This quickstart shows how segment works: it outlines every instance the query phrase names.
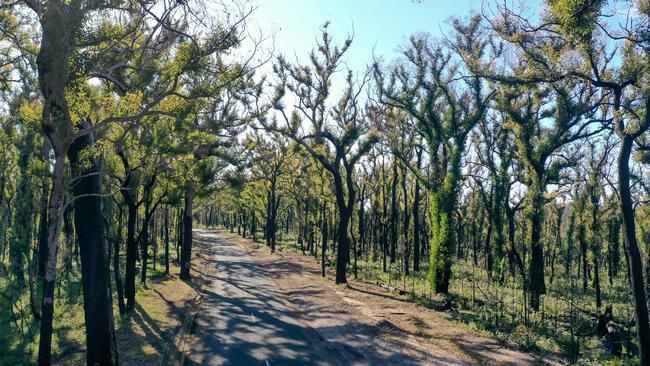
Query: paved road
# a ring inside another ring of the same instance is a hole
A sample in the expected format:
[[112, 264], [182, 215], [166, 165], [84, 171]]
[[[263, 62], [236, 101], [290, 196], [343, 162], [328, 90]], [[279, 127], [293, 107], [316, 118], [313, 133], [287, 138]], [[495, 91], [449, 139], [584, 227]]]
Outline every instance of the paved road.
[[310, 328], [301, 323], [299, 316], [286, 302], [270, 280], [263, 275], [254, 262], [242, 249], [206, 231], [196, 230], [201, 240], [208, 240], [214, 248], [216, 268], [212, 268], [210, 283], [206, 284], [206, 293], [201, 305], [193, 332], [197, 338], [187, 359], [186, 365], [309, 365], [332, 364], [332, 360], [323, 359], [328, 352], [323, 350], [319, 336]]

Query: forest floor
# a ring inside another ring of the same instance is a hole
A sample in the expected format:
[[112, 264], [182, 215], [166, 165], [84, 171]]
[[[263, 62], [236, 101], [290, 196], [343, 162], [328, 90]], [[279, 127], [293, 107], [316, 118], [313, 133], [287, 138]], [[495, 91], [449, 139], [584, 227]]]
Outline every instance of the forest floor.
[[[327, 268], [328, 278], [321, 278], [320, 262], [312, 257], [289, 251], [273, 253], [262, 243], [257, 243], [226, 231], [217, 229], [200, 234], [219, 238], [221, 245], [236, 245], [248, 253], [256, 266], [254, 272], [271, 280], [275, 289], [284, 298], [283, 306], [289, 306], [295, 313], [299, 323], [316, 332], [317, 349], [332, 353], [341, 364], [376, 364], [385, 363], [443, 365], [460, 365], [483, 364], [516, 365], [559, 364], [558, 362], [535, 355], [518, 351], [482, 333], [452, 319], [450, 315], [420, 306], [409, 301], [404, 297], [373, 284], [350, 280], [347, 286], [334, 285], [332, 268]], [[217, 259], [216, 264], [218, 274], [220, 264]], [[205, 362], [196, 364], [211, 364]]]
[[[138, 290], [136, 294], [136, 307], [131, 315], [119, 315], [116, 298], [114, 301], [114, 311], [117, 343], [120, 365], [139, 366], [160, 365], [166, 357], [173, 353], [176, 346], [174, 340], [184, 319], [191, 315], [195, 303], [200, 295], [200, 290], [205, 278], [201, 270], [210, 260], [206, 254], [209, 249], [207, 243], [196, 239], [195, 244], [196, 255], [193, 256], [192, 264], [194, 269], [191, 281], [183, 281], [179, 279], [180, 268], [170, 259], [170, 275], [164, 274], [164, 263], [158, 263], [157, 269], [150, 268], [146, 287], [142, 287], [138, 280]], [[80, 306], [73, 311], [82, 319], [73, 327], [80, 328], [76, 337], [70, 337], [57, 344], [61, 354], [56, 356], [55, 365], [78, 365], [85, 364], [85, 342], [83, 330], [83, 311]], [[62, 324], [58, 327], [69, 327], [69, 324]]]

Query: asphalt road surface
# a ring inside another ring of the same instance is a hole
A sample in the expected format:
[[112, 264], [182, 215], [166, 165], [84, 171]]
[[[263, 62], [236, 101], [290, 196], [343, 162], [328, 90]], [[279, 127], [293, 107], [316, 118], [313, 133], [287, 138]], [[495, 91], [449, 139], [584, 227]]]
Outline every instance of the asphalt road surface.
[[323, 341], [314, 330], [301, 323], [300, 316], [284, 299], [269, 279], [265, 277], [247, 253], [236, 245], [228, 242], [207, 231], [196, 231], [201, 240], [207, 240], [214, 248], [214, 264], [206, 288], [206, 292], [200, 307], [193, 331], [196, 339], [187, 357], [186, 365], [318, 365], [341, 364], [324, 349]]

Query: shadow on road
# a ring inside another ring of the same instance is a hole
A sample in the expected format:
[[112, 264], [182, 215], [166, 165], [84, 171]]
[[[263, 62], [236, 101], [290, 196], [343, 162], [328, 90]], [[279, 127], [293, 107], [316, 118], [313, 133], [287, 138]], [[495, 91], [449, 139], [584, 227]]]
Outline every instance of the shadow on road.
[[289, 290], [280, 291], [271, 279], [289, 275], [300, 276], [300, 269], [290, 263], [278, 261], [270, 264], [254, 262], [246, 252], [229, 240], [221, 238], [207, 231], [200, 231], [200, 238], [215, 249], [215, 263], [193, 331], [196, 339], [186, 365], [300, 365], [393, 364], [406, 365], [429, 364], [459, 365], [465, 364], [452, 355], [433, 354], [404, 340], [389, 343], [381, 341], [381, 336], [396, 330], [354, 319], [361, 314], [350, 314], [350, 310], [332, 303], [332, 296], [336, 296], [331, 290], [304, 278]]

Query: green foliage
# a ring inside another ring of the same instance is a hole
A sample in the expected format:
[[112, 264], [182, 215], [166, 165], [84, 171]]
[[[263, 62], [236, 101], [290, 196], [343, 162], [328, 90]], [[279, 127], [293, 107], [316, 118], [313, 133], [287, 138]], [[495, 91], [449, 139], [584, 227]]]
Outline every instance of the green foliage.
[[592, 39], [595, 26], [595, 21], [600, 14], [600, 10], [607, 1], [601, 0], [596, 1], [590, 0], [547, 0], [550, 14], [553, 20], [559, 22], [561, 28], [574, 42], [574, 44], [590, 44]]

